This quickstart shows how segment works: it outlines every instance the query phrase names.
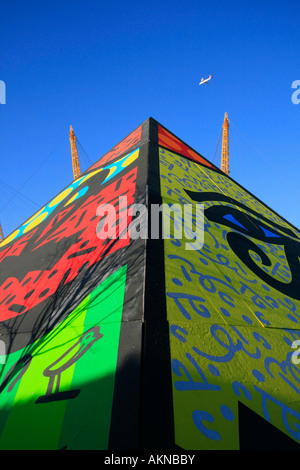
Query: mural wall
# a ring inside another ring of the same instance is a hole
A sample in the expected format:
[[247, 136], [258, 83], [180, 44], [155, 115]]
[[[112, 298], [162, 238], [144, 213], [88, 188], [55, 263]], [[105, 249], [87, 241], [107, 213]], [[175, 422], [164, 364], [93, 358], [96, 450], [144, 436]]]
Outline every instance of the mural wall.
[[[111, 424], [114, 402], [119, 393], [115, 386], [117, 370], [122, 367], [122, 355], [127, 355], [126, 347], [119, 351], [123, 320], [141, 320], [143, 286], [142, 277], [144, 244], [139, 241], [131, 243], [130, 234], [131, 213], [129, 208], [141, 197], [139, 185], [144, 187], [143, 148], [129, 149], [141, 139], [141, 127], [128, 138], [66, 188], [2, 242], [0, 248], [0, 339], [5, 345], [0, 366], [0, 449], [106, 449], [110, 446]], [[107, 215], [98, 211], [99, 205], [113, 205], [116, 210], [116, 219], [113, 225]], [[123, 391], [128, 394], [137, 384], [131, 383]], [[134, 338], [137, 348], [141, 340], [137, 331]], [[129, 306], [135, 296], [135, 309]], [[135, 275], [139, 275], [139, 286], [135, 282]], [[137, 430], [132, 429], [133, 442]]]
[[[159, 151], [162, 200], [165, 204], [179, 204], [183, 208], [183, 204], [204, 204], [204, 226], [204, 244], [201, 249], [185, 250], [185, 243], [189, 238], [180, 239], [173, 237], [164, 240], [167, 317], [169, 322], [175, 434], [176, 444], [185, 449], [239, 449], [253, 446], [264, 448], [270, 445], [268, 439], [278, 430], [282, 442], [300, 442], [300, 365], [293, 363], [293, 342], [300, 339], [300, 233], [250, 194], [225, 175], [161, 147]], [[180, 223], [180, 211], [171, 215], [166, 210], [164, 217], [171, 219], [174, 227]], [[271, 423], [265, 435], [260, 436], [260, 423]], [[198, 222], [195, 215], [190, 215], [194, 231]]]

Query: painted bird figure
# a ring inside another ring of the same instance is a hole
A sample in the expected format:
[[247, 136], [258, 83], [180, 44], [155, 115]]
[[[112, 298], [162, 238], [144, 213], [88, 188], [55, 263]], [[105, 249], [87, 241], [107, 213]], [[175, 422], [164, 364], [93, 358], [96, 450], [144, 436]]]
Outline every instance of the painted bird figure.
[[96, 326], [85, 332], [74, 345], [53, 363], [44, 370], [43, 375], [49, 378], [49, 384], [45, 395], [38, 398], [36, 403], [43, 403], [74, 398], [80, 393], [80, 390], [74, 390], [59, 392], [61, 374], [76, 363], [92, 346], [98, 340], [104, 336], [100, 332], [100, 327]]

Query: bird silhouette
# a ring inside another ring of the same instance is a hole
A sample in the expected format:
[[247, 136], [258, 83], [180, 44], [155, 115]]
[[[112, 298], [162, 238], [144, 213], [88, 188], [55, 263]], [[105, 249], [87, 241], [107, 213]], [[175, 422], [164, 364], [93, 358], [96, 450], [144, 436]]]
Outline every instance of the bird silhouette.
[[49, 378], [48, 388], [45, 395], [39, 397], [36, 401], [36, 403], [44, 403], [61, 400], [72, 399], [77, 397], [80, 392], [80, 389], [60, 392], [59, 390], [61, 377], [61, 374], [76, 363], [92, 346], [97, 341], [104, 336], [100, 332], [100, 327], [96, 326], [85, 332], [76, 343], [54, 362], [43, 371], [43, 375]]

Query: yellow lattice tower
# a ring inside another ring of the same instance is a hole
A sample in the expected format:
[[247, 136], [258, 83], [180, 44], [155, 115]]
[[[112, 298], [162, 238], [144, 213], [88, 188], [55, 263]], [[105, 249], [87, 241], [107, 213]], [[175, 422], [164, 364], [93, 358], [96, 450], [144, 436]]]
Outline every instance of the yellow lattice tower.
[[3, 239], [4, 241], [4, 238], [1, 223], [0, 225], [0, 243]]
[[76, 139], [72, 126], [70, 126], [70, 141], [71, 147], [72, 159], [73, 175], [75, 181], [81, 174], [78, 156], [76, 143]]
[[228, 175], [229, 175], [229, 134], [228, 129], [229, 131], [229, 126], [228, 113], [226, 112], [225, 114], [223, 126], [223, 130], [222, 149], [221, 166], [221, 170]]

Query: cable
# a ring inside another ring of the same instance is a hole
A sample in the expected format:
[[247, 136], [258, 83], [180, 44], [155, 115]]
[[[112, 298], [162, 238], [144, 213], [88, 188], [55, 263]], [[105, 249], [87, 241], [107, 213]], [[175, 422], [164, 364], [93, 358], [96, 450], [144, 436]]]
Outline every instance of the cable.
[[[236, 130], [240, 133], [242, 137], [244, 137], [247, 141], [253, 148], [270, 166], [274, 171], [281, 179], [283, 181], [289, 185], [290, 187], [290, 182], [282, 176], [283, 175], [276, 170], [276, 169], [264, 155], [255, 147], [253, 143], [251, 143], [249, 139], [240, 131], [234, 123], [230, 120], [229, 122], [234, 126]], [[290, 194], [296, 192], [299, 194], [300, 194], [300, 192], [298, 192], [297, 188], [295, 188], [290, 191]]]
[[[70, 182], [73, 176], [72, 173], [72, 162], [70, 157], [67, 157], [67, 152], [64, 152], [64, 156], [62, 166], [62, 168], [59, 186], [60, 187], [64, 188], [63, 187]], [[69, 165], [68, 173], [66, 170], [67, 170], [67, 165]], [[63, 182], [66, 181], [66, 183]]]
[[214, 160], [216, 156], [219, 146], [221, 139], [222, 134], [222, 130], [221, 130], [217, 146], [215, 152], [214, 156], [211, 160], [212, 163], [214, 163]]
[[15, 193], [18, 193], [15, 195], [18, 195], [25, 199], [34, 205], [38, 207], [40, 207], [40, 204], [38, 204], [34, 201], [23, 194], [19, 191], [14, 188], [5, 182], [1, 180], [0, 179], [0, 184], [1, 184], [7, 188]]
[[0, 212], [1, 213], [11, 202], [20, 192], [39, 170], [49, 159], [55, 152], [59, 146], [65, 138], [66, 137], [63, 137], [54, 150], [52, 150], [49, 154], [44, 160], [36, 169], [31, 175], [21, 186], [15, 193], [8, 201], [5, 205], [1, 207]]
[[88, 162], [88, 166], [91, 166], [93, 163], [85, 150], [80, 142], [76, 136], [77, 143], [79, 144], [79, 147], [84, 156], [87, 160]]

